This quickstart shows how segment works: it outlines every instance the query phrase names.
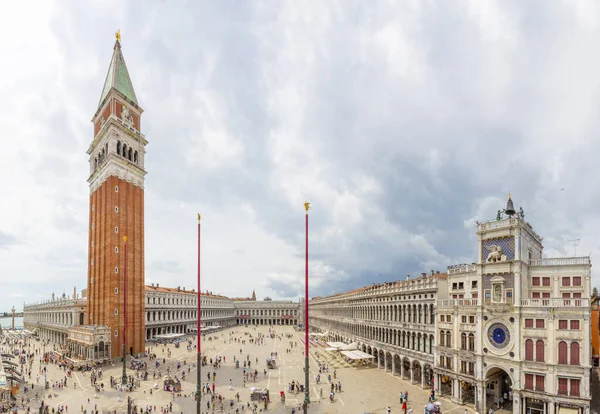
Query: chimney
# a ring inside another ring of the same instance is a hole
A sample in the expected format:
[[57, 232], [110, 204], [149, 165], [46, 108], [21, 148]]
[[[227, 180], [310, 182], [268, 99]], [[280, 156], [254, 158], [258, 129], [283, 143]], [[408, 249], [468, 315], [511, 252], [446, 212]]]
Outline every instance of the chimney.
[[440, 274], [440, 271], [436, 271], [436, 274]]
[[425, 273], [421, 273], [422, 278], [423, 277], [426, 277], [428, 275]]
[[431, 270], [430, 273], [432, 277], [435, 273], [434, 270]]
[[156, 283], [156, 287], [159, 288], [159, 283]]
[[410, 275], [407, 275], [406, 278], [407, 281], [411, 280], [410, 279]]
[[180, 286], [178, 286], [177, 289], [178, 293], [180, 290]]
[[182, 289], [185, 293], [186, 290], [184, 286]]
[[191, 292], [194, 293], [195, 293], [195, 289], [192, 289]]

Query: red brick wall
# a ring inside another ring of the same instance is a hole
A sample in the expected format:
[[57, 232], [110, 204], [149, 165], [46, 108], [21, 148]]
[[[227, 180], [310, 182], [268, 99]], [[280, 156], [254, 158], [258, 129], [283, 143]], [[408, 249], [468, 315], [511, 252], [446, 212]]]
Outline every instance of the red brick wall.
[[106, 121], [110, 115], [110, 110], [112, 99], [110, 99], [104, 109], [100, 116], [94, 125], [94, 137], [97, 135], [100, 129], [100, 125], [102, 117], [104, 117]]
[[[133, 125], [136, 130], [140, 131], [140, 117], [131, 110], [131, 105], [126, 103], [125, 104], [129, 109], [130, 114], [132, 115], [133, 121]], [[118, 118], [121, 119], [121, 115], [123, 102], [118, 100], [119, 99], [115, 99], [116, 108], [115, 109], [115, 113]]]
[[[87, 324], [107, 325], [111, 329], [112, 351], [113, 356], [121, 355], [123, 335], [123, 288], [124, 266], [124, 247], [123, 236], [127, 236], [127, 352], [133, 347], [133, 353], [141, 353], [145, 350], [144, 257], [144, 190], [116, 177], [109, 177], [90, 197], [88, 284]], [[114, 336], [114, 330], [118, 330], [118, 337]], [[114, 315], [114, 309], [118, 309], [118, 315]], [[120, 210], [115, 212], [115, 205]], [[118, 233], [114, 232], [118, 226]], [[118, 253], [114, 252], [118, 246]], [[114, 293], [118, 287], [118, 294]]]
[[[94, 137], [99, 133], [102, 116], [107, 121], [111, 113], [111, 108], [114, 107], [115, 111], [114, 112], [119, 119], [121, 119], [121, 115], [123, 102], [113, 98], [112, 98], [107, 101], [108, 103], [105, 107], [103, 111], [97, 119], [94, 125]], [[130, 112], [133, 118], [133, 125], [137, 131], [141, 131], [140, 126], [140, 117], [131, 110], [131, 105], [125, 104], [130, 108]]]

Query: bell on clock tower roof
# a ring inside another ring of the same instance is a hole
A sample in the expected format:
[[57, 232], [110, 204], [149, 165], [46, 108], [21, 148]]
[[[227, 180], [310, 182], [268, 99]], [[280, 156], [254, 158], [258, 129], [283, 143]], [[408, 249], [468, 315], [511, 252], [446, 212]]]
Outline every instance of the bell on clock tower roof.
[[111, 89], [114, 89], [134, 105], [138, 106], [138, 102], [134, 90], [127, 68], [121, 49], [121, 39], [120, 30], [115, 34], [116, 39], [113, 53], [101, 95], [98, 109], [101, 108]]

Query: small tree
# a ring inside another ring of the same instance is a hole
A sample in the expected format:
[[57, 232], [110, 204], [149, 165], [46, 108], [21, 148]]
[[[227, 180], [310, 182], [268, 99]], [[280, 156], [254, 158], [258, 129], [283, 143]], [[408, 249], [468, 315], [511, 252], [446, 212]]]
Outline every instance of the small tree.
[[592, 297], [597, 297], [598, 295], [598, 289], [595, 287], [594, 286], [592, 293]]

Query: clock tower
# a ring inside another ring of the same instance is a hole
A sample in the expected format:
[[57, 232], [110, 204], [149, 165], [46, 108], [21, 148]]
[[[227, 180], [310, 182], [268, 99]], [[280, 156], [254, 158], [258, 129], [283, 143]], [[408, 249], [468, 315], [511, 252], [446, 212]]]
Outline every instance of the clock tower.
[[[90, 189], [88, 255], [87, 317], [86, 324], [108, 326], [112, 337], [112, 357], [121, 355], [123, 334], [126, 333], [126, 352], [135, 355], [142, 353], [145, 349], [144, 302], [144, 180], [146, 173], [144, 164], [146, 140], [141, 131], [141, 116], [143, 111], [139, 104], [122, 54], [120, 32], [117, 37], [98, 106], [92, 119], [93, 127], [93, 139], [88, 150], [90, 169], [88, 181]], [[127, 263], [125, 263], [124, 237], [127, 237]], [[124, 318], [124, 303], [127, 303], [127, 324]], [[124, 280], [125, 269], [127, 273], [125, 290]]]

